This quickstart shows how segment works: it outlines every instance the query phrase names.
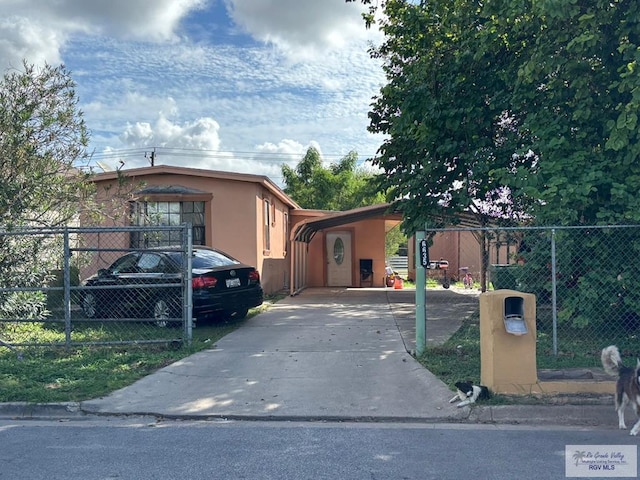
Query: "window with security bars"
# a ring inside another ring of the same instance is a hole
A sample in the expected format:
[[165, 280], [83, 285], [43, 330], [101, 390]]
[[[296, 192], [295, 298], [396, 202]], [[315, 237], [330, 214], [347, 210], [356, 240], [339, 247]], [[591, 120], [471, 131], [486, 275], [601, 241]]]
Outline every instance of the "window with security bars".
[[[147, 202], [135, 202], [131, 203], [132, 211], [132, 221], [134, 225], [141, 226], [176, 226], [186, 223], [191, 223], [192, 229], [193, 245], [205, 245], [205, 201], [184, 201], [180, 202], [166, 201], [149, 201]], [[131, 232], [131, 248], [176, 245], [181, 244], [180, 232], [171, 231], [161, 231], [153, 233], [141, 232]]]

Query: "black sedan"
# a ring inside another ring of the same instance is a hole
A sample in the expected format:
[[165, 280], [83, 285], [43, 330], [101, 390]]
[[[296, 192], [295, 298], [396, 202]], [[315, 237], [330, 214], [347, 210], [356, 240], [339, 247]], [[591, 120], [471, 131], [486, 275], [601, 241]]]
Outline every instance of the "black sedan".
[[[119, 257], [108, 269], [102, 269], [84, 282], [82, 292], [82, 308], [87, 318], [117, 318], [128, 317], [153, 319], [159, 327], [181, 320], [183, 300], [182, 283], [183, 253], [166, 248], [132, 252]], [[246, 317], [249, 309], [263, 304], [263, 294], [259, 273], [255, 268], [244, 264], [225, 253], [215, 249], [197, 246], [193, 248], [192, 267], [192, 282], [193, 318], [204, 319], [217, 316], [238, 319]]]

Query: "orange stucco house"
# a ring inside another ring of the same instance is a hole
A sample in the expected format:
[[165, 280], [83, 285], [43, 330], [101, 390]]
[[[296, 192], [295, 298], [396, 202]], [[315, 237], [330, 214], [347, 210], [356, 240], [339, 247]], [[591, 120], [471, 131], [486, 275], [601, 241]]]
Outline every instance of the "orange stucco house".
[[[385, 273], [385, 234], [402, 221], [401, 215], [390, 210], [388, 203], [341, 212], [335, 212], [303, 209], [266, 176], [225, 172], [172, 166], [158, 165], [149, 167], [100, 173], [93, 176], [98, 199], [109, 211], [110, 226], [136, 224], [136, 213], [152, 208], [156, 216], [171, 216], [170, 223], [190, 222], [193, 228], [193, 242], [218, 248], [259, 269], [264, 292], [269, 294], [285, 290], [292, 294], [306, 287], [383, 287]], [[433, 246], [438, 255], [453, 259], [452, 272], [457, 271], [458, 263], [479, 264], [477, 259], [459, 259], [459, 245], [448, 238], [436, 239]], [[119, 192], [126, 191], [125, 201], [108, 203]]]

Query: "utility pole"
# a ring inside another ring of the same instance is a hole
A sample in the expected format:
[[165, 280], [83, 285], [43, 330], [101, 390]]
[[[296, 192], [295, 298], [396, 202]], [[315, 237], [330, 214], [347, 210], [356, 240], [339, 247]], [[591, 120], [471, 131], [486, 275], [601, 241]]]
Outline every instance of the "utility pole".
[[148, 157], [146, 151], [145, 154], [145, 158], [149, 158], [150, 164], [153, 167], [155, 164], [156, 151], [155, 146], [153, 150]]

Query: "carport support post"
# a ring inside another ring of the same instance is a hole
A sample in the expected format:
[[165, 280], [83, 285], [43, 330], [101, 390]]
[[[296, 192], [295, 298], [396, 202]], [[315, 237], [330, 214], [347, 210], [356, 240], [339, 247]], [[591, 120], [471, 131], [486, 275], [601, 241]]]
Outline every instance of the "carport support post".
[[426, 303], [426, 270], [421, 257], [421, 241], [427, 237], [425, 231], [418, 231], [415, 236], [415, 255], [416, 277], [415, 301], [416, 305], [416, 357], [421, 356], [425, 349], [426, 345], [426, 311], [425, 307]]

